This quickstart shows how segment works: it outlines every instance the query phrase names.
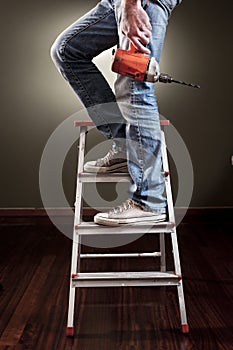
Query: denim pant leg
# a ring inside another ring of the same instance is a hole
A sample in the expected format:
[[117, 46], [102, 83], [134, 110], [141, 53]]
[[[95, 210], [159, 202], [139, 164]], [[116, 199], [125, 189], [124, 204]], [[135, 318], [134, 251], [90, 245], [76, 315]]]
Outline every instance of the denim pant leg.
[[58, 69], [68, 82], [79, 97], [86, 108], [88, 108], [88, 112], [97, 127], [108, 139], [119, 138], [125, 139], [125, 121], [118, 107], [114, 93], [101, 73], [91, 60], [100, 53], [118, 44], [118, 35], [117, 26], [114, 9], [114, 0], [102, 0], [97, 6], [62, 32], [53, 45], [51, 51], [51, 55], [54, 62]]
[[[162, 167], [161, 152], [161, 134], [158, 107], [154, 91], [155, 87], [154, 84], [137, 81], [119, 75], [115, 84], [115, 90], [117, 99], [123, 115], [127, 122], [127, 126], [126, 130], [127, 140], [128, 161], [129, 171], [133, 181], [131, 189], [131, 195], [134, 201], [138, 202], [147, 210], [162, 212], [166, 212], [165, 180], [161, 172]], [[171, 6], [167, 6], [167, 0], [158, 1], [150, 1], [147, 11], [152, 27], [152, 37], [148, 46], [151, 51], [151, 56], [154, 56], [159, 62], [162, 49], [169, 16], [171, 12]], [[119, 32], [120, 47], [126, 49], [129, 44], [128, 40]], [[120, 0], [116, 0], [118, 6], [116, 6], [117, 12], [116, 17], [120, 22]]]

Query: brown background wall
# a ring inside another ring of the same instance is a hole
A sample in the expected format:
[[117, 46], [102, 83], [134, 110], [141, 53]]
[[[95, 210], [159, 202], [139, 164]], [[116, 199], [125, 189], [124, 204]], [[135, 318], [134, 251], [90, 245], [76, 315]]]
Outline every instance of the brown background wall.
[[[67, 26], [97, 3], [97, 0], [81, 1], [49, 1], [31, 2], [27, 0], [7, 4], [2, 5], [0, 26], [2, 35], [1, 66], [1, 183], [0, 207], [41, 207], [38, 175], [41, 155], [48, 138], [60, 123], [75, 112], [83, 108], [67, 84], [56, 71], [50, 58], [50, 46], [58, 34]], [[181, 79], [200, 83], [201, 90], [194, 90], [180, 86], [157, 86], [160, 110], [163, 115], [170, 119], [184, 140], [192, 158], [195, 178], [194, 191], [191, 205], [199, 207], [206, 206], [232, 206], [233, 183], [232, 178], [233, 167], [229, 161], [233, 153], [232, 142], [232, 54], [231, 36], [232, 32], [232, 14], [229, 10], [230, 0], [224, 2], [224, 7], [220, 8], [219, 2], [207, 0], [203, 1], [199, 0], [192, 1], [184, 0], [182, 5], [175, 11], [170, 21], [161, 62], [161, 69]], [[64, 185], [68, 198], [72, 203], [74, 187], [75, 155], [73, 149], [68, 156], [64, 171]], [[110, 71], [110, 55], [99, 60], [100, 67], [105, 66], [104, 71], [112, 83], [113, 77]], [[98, 142], [99, 136], [94, 134], [94, 142]]]

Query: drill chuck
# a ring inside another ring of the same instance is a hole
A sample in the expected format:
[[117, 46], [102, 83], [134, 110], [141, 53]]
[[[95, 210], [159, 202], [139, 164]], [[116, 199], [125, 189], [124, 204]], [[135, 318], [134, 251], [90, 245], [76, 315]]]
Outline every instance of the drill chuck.
[[173, 83], [181, 84], [187, 86], [189, 86], [195, 88], [200, 88], [200, 85], [190, 83], [186, 83], [186, 82], [174, 79], [170, 76], [168, 74], [162, 73], [159, 76], [158, 81], [161, 82], [166, 83], [170, 83], [175, 82]]

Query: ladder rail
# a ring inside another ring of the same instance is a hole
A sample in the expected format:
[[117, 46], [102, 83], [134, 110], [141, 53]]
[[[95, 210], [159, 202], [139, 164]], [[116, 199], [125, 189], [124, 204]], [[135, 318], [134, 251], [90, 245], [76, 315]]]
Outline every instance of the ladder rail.
[[[80, 272], [80, 261], [81, 245], [79, 232], [74, 228], [81, 223], [81, 212], [82, 198], [83, 184], [79, 180], [77, 176], [76, 183], [75, 209], [74, 216], [73, 239], [72, 249], [71, 266], [70, 280], [69, 299], [68, 311], [67, 328], [67, 336], [74, 336], [74, 326], [73, 328], [74, 320], [74, 316], [75, 294], [75, 290], [73, 286], [73, 281], [72, 277], [76, 272], [76, 271]], [[86, 138], [87, 126], [80, 126], [80, 130], [79, 149], [77, 163], [77, 174], [83, 171], [84, 161], [85, 148]]]
[[75, 215], [74, 226], [76, 226], [80, 224], [81, 220], [81, 213], [82, 195], [83, 185], [81, 181], [79, 181], [79, 176], [77, 175], [83, 172], [84, 164], [85, 145], [87, 128], [86, 126], [81, 126], [80, 129], [79, 149], [78, 158], [77, 174], [76, 185], [76, 189], [75, 208]]
[[175, 220], [174, 207], [172, 193], [171, 188], [171, 184], [170, 175], [168, 158], [167, 153], [167, 149], [166, 145], [165, 134], [164, 130], [161, 130], [161, 140], [162, 144], [161, 147], [162, 159], [163, 167], [163, 171], [169, 175], [165, 177], [165, 185], [167, 198], [167, 202], [169, 219], [170, 222], [174, 222], [175, 224]]
[[[165, 178], [165, 182], [167, 198], [169, 221], [175, 223], [175, 217], [173, 200], [171, 188], [171, 182], [170, 175], [166, 177]], [[175, 224], [171, 232], [171, 235], [173, 251], [175, 270], [177, 274], [181, 274], [181, 269], [179, 257], [178, 243], [177, 239], [177, 235]], [[166, 149], [166, 145], [165, 134], [163, 130], [161, 135], [162, 145], [162, 155], [164, 171], [169, 173], [169, 166], [167, 153]]]
[[[171, 232], [172, 247], [174, 249], [172, 250], [174, 262], [175, 272], [177, 275], [181, 276], [181, 281], [177, 287], [179, 307], [180, 311], [181, 322], [181, 326], [182, 332], [187, 333], [189, 332], [189, 327], [188, 327], [186, 310], [185, 303], [183, 287], [182, 275], [181, 268], [180, 257], [178, 245], [177, 234], [175, 225]], [[175, 223], [175, 219], [174, 206], [172, 194], [171, 185], [170, 175], [165, 178], [165, 182], [168, 206], [169, 221]], [[163, 170], [169, 174], [169, 165], [167, 151], [164, 129], [161, 134], [162, 146], [161, 148], [162, 152]]]

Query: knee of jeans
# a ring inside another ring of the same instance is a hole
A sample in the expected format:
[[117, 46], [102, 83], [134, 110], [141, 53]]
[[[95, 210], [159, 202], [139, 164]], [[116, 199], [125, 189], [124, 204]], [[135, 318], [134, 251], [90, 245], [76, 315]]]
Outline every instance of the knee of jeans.
[[58, 37], [55, 41], [51, 48], [51, 55], [52, 59], [57, 66], [61, 67], [67, 63], [71, 63], [75, 62], [76, 66], [79, 62], [85, 60], [83, 61], [89, 60], [89, 56], [88, 58], [85, 53], [86, 52], [83, 41], [79, 37], [79, 35], [76, 35], [75, 38], [69, 38], [61, 36]]
[[50, 55], [55, 65], [59, 67], [60, 66], [62, 65], [63, 61], [61, 54], [61, 44], [57, 38], [52, 45], [50, 51]]

